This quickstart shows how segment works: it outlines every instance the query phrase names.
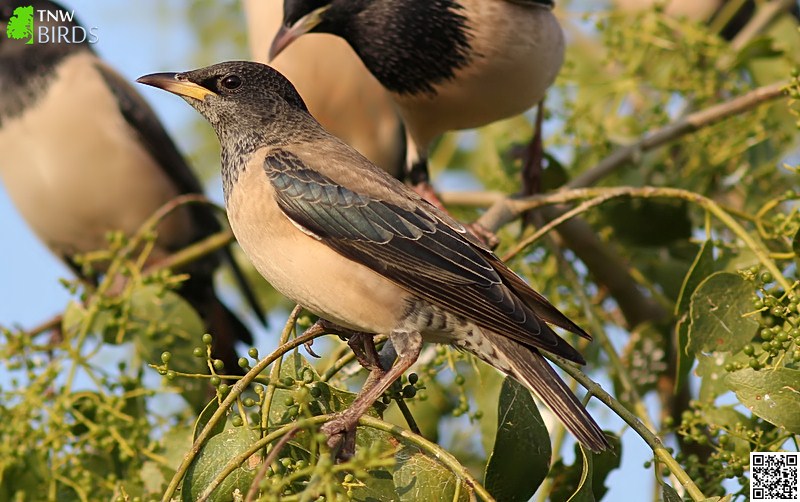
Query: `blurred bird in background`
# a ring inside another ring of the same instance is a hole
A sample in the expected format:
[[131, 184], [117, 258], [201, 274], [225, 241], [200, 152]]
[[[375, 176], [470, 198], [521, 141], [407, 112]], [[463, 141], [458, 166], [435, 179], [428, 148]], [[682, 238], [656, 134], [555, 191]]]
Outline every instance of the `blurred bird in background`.
[[[348, 42], [370, 71], [390, 93], [397, 105], [406, 127], [407, 139], [406, 167], [408, 180], [429, 200], [441, 206], [430, 187], [427, 160], [429, 149], [434, 140], [447, 131], [479, 127], [523, 112], [540, 102], [558, 74], [564, 58], [564, 37], [558, 22], [552, 12], [553, 2], [548, 0], [359, 0], [285, 0], [283, 22], [270, 47], [270, 59], [275, 58], [306, 33], [330, 33], [341, 37]], [[525, 175], [526, 179], [540, 169], [540, 158], [531, 162], [532, 168]], [[534, 139], [541, 144], [541, 133], [537, 132]]]
[[[329, 131], [353, 147], [377, 165], [396, 177], [402, 177], [405, 160], [405, 134], [400, 117], [390, 96], [370, 73], [344, 40], [327, 34], [313, 34], [295, 42], [272, 61], [271, 65], [292, 81], [315, 117]], [[281, 0], [243, 0], [247, 22], [250, 52], [254, 60], [266, 63], [271, 40], [280, 27], [284, 14]]]
[[[0, 47], [0, 177], [18, 211], [46, 246], [80, 276], [74, 255], [107, 248], [106, 234], [116, 229], [130, 236], [160, 207], [180, 194], [201, 194], [203, 188], [149, 106], [123, 77], [99, 58], [86, 39], [81, 43], [27, 43], [1, 36]], [[235, 342], [252, 343], [252, 336], [246, 326], [218, 299], [213, 286], [213, 274], [224, 257], [228, 260], [247, 299], [263, 323], [264, 317], [228, 249], [197, 261], [188, 268], [190, 278], [181, 284], [178, 291], [197, 311], [214, 337], [213, 356], [223, 360], [228, 371], [239, 371]], [[175, 251], [222, 230], [213, 208], [202, 203], [178, 208], [158, 225], [158, 239], [146, 265], [154, 264]], [[18, 6], [32, 6], [35, 11], [65, 10], [58, 3], [42, 0], [0, 0], [0, 30], [5, 34], [8, 23]], [[71, 30], [81, 25], [60, 15], [58, 20], [36, 20], [38, 28]]]

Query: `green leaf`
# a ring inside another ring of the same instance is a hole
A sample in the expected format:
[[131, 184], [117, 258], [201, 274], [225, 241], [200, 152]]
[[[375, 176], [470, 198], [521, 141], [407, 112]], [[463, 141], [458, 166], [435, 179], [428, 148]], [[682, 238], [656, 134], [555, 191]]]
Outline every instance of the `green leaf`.
[[[395, 482], [393, 477], [392, 468], [374, 468], [366, 471], [370, 478], [364, 479], [360, 477], [359, 481], [364, 485], [353, 487], [351, 498], [356, 501], [373, 502], [387, 500], [398, 501], [398, 494], [395, 489]], [[392, 435], [386, 432], [367, 427], [358, 428], [356, 439], [356, 451], [366, 451], [370, 449], [377, 452], [385, 452], [397, 449], [397, 441]]]
[[676, 391], [684, 385], [692, 365], [693, 357], [688, 351], [689, 339], [689, 312], [691, 296], [703, 280], [714, 272], [713, 244], [709, 241], [704, 241], [684, 279], [678, 299], [675, 305], [675, 314], [679, 319], [676, 325], [675, 332], [678, 360], [675, 384]]
[[725, 353], [717, 353], [709, 355], [701, 354], [697, 356], [698, 363], [695, 372], [697, 376], [701, 378], [698, 399], [703, 402], [713, 402], [719, 396], [730, 391], [724, 382], [724, 378], [727, 376], [728, 372], [725, 368], [726, 364], [739, 362], [746, 366], [748, 363], [749, 357], [740, 352], [732, 355]]
[[705, 352], [739, 351], [743, 346], [751, 341], [758, 327], [757, 321], [750, 316], [743, 316], [752, 310], [752, 286], [738, 275], [724, 272], [720, 272], [711, 275], [701, 283], [692, 295], [690, 306], [689, 340], [688, 351], [694, 354]]
[[[76, 336], [83, 330], [84, 323], [88, 322], [88, 310], [81, 304], [74, 301], [70, 301], [63, 315], [61, 326], [62, 332], [66, 337]], [[99, 310], [92, 320], [92, 324], [87, 332], [103, 338], [106, 343], [114, 344], [119, 342], [115, 340], [115, 335], [119, 329], [113, 327], [111, 322], [115, 316], [113, 313], [107, 310]]]
[[757, 371], [749, 368], [730, 373], [725, 377], [725, 383], [737, 396], [742, 403], [756, 415], [773, 424], [794, 433], [800, 433], [800, 415], [797, 411], [800, 407], [800, 371], [784, 367]]
[[569, 466], [565, 465], [562, 460], [558, 460], [551, 469], [551, 476], [553, 480], [549, 500], [553, 502], [576, 501], [588, 501], [601, 500], [608, 491], [605, 481], [611, 471], [619, 467], [622, 455], [621, 443], [616, 436], [606, 433], [607, 438], [611, 444], [611, 448], [601, 453], [585, 453], [578, 443], [575, 447], [576, 462]]
[[[222, 470], [231, 458], [250, 447], [258, 438], [257, 434], [246, 427], [232, 427], [209, 439], [203, 447], [188, 470], [184, 479], [181, 496], [183, 501], [187, 502], [196, 500], [209, 484]], [[261, 463], [260, 452], [257, 452], [229, 475], [225, 479], [212, 494], [209, 500], [213, 502], [226, 502], [234, 499], [234, 494], [237, 490], [242, 496], [246, 493]]]
[[692, 226], [688, 214], [688, 205], [685, 201], [642, 199], [618, 199], [603, 205], [601, 210], [607, 223], [612, 226], [615, 234], [621, 241], [640, 246], [663, 246], [673, 242], [688, 239], [691, 235]]
[[581, 445], [580, 451], [583, 461], [583, 468], [577, 489], [568, 500], [568, 502], [592, 502], [596, 500], [592, 488], [593, 461], [591, 453], [587, 454], [587, 451]]
[[[733, 406], [710, 406], [703, 408], [702, 412], [704, 418], [709, 425], [715, 425], [718, 429], [730, 431], [734, 431], [739, 427], [745, 427], [752, 430], [756, 427], [756, 421], [755, 417], [745, 415], [734, 409]], [[735, 434], [728, 434], [729, 442], [725, 448], [733, 451], [742, 458], [749, 458], [749, 454], [751, 449], [751, 444], [747, 439]]]
[[[134, 289], [129, 298], [129, 314], [125, 327], [125, 341], [132, 341], [139, 356], [146, 362], [152, 364], [161, 364], [160, 356], [165, 350], [171, 353], [169, 368], [176, 371], [188, 373], [209, 373], [205, 359], [196, 357], [192, 353], [193, 347], [198, 346], [205, 329], [204, 323], [192, 306], [178, 294], [156, 285], [145, 285]], [[207, 404], [208, 388], [207, 380], [182, 378], [170, 383], [180, 389], [181, 396], [197, 411]]]
[[165, 350], [172, 352], [170, 368], [186, 372], [207, 372], [203, 360], [192, 355], [193, 345], [197, 345], [205, 330], [203, 321], [189, 303], [176, 293], [154, 285], [147, 285], [134, 289], [130, 297], [130, 312], [126, 337], [134, 341], [141, 354], [148, 362], [160, 364], [160, 355]]
[[[394, 486], [400, 502], [412, 502], [434, 500], [453, 501], [457, 487], [461, 482], [454, 474], [437, 461], [423, 454], [416, 447], [406, 446], [396, 454], [397, 465], [393, 474]], [[469, 501], [467, 486], [461, 485], [460, 490], [460, 495], [457, 500]]]
[[164, 435], [159, 441], [160, 446], [158, 451], [162, 458], [166, 459], [167, 465], [160, 463], [158, 464], [162, 471], [164, 478], [167, 480], [171, 479], [181, 462], [187, 451], [191, 448], [192, 442], [192, 431], [187, 425], [179, 425], [166, 431]]
[[678, 299], [675, 306], [675, 315], [679, 316], [683, 313], [688, 313], [691, 296], [703, 280], [714, 272], [713, 244], [708, 240], [703, 242], [689, 270], [684, 279]]
[[783, 52], [775, 47], [772, 37], [766, 36], [761, 36], [751, 40], [738, 52], [732, 66], [734, 68], [739, 68], [753, 59], [762, 58], [772, 58], [781, 55]]
[[498, 422], [494, 450], [489, 458], [485, 474], [484, 485], [496, 500], [519, 501], [528, 501], [546, 477], [549, 470], [551, 455], [550, 435], [529, 390], [512, 378], [508, 377], [503, 381], [498, 404]]

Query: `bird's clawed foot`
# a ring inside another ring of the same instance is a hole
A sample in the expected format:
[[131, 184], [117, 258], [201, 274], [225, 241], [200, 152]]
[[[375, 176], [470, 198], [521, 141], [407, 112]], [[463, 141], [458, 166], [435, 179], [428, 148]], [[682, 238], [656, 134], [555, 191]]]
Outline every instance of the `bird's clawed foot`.
[[356, 430], [359, 417], [354, 414], [349, 409], [337, 415], [322, 426], [320, 430], [328, 437], [327, 444], [339, 462], [348, 460], [354, 455], [355, 451]]
[[347, 342], [361, 366], [370, 371], [383, 371], [380, 361], [380, 358], [374, 343], [374, 335], [366, 333], [356, 333], [347, 338]]

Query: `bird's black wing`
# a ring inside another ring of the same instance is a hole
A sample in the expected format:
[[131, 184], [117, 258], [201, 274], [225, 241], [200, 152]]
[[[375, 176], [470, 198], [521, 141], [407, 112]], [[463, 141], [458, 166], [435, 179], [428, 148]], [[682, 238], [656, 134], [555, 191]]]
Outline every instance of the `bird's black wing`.
[[[163, 170], [181, 194], [197, 193], [202, 194], [203, 190], [199, 181], [149, 105], [115, 70], [98, 61], [97, 68], [116, 98], [121, 114], [136, 133], [144, 148]], [[266, 326], [266, 318], [243, 272], [235, 260], [229, 246], [222, 250], [223, 257], [230, 265], [236, 281], [249, 305], [260, 322]], [[194, 204], [189, 208], [196, 223], [196, 236], [198, 240], [220, 231], [222, 227], [213, 208], [205, 204]], [[244, 339], [244, 343], [251, 343], [252, 339]]]
[[329, 178], [305, 165], [298, 157], [287, 151], [275, 150], [266, 156], [264, 169], [275, 190], [279, 208], [295, 223], [344, 256], [365, 265], [396, 283], [416, 296], [464, 317], [481, 326], [530, 347], [540, 348], [577, 362], [584, 363], [580, 354], [550, 329], [508, 286], [481, 249], [471, 243], [455, 230], [421, 206], [412, 209], [364, 195], [337, 184]]

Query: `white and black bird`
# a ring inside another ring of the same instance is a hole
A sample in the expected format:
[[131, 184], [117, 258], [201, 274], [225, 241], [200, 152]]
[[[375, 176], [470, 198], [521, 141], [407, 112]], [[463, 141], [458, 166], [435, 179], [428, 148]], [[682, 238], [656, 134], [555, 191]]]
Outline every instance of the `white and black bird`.
[[[29, 43], [4, 37], [0, 37], [0, 179], [21, 216], [48, 248], [80, 274], [72, 259], [73, 255], [106, 248], [106, 234], [115, 229], [131, 235], [160, 207], [180, 194], [202, 193], [201, 185], [151, 109], [127, 81], [99, 58], [88, 43]], [[215, 335], [213, 354], [224, 361], [228, 371], [237, 371], [236, 340], [253, 343], [250, 331], [216, 296], [211, 276], [220, 263], [221, 255], [211, 255], [187, 269], [191, 276], [177, 291], [193, 305], [206, 322], [206, 329]], [[181, 207], [158, 226], [159, 236], [148, 263], [154, 263], [175, 251], [222, 229], [213, 209], [202, 204]], [[0, 29], [3, 33], [16, 8], [31, 5], [36, 12], [64, 10], [59, 4], [44, 0], [0, 0]], [[69, 28], [80, 25], [62, 15], [35, 22], [44, 27], [62, 26]], [[255, 306], [255, 301], [242, 279], [241, 283]]]
[[553, 83], [563, 63], [565, 46], [562, 30], [552, 11], [553, 0], [284, 0], [284, 22], [273, 41], [270, 52], [274, 58], [305, 33], [330, 33], [340, 36], [350, 44], [369, 70], [393, 96], [405, 124], [408, 138], [407, 159], [408, 179], [424, 193], [432, 194], [425, 186], [428, 182], [427, 155], [432, 142], [446, 131], [479, 127], [526, 111], [542, 100], [548, 87]]

